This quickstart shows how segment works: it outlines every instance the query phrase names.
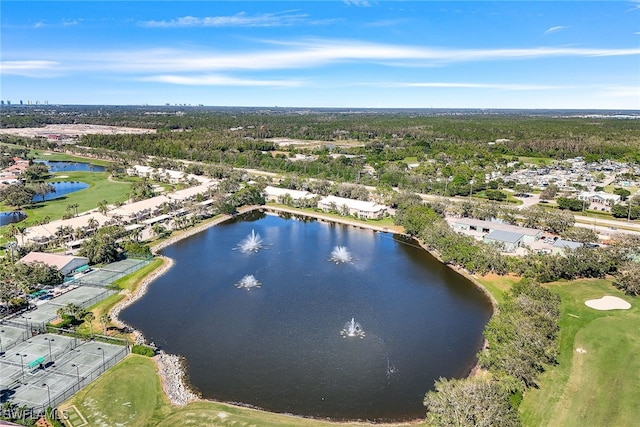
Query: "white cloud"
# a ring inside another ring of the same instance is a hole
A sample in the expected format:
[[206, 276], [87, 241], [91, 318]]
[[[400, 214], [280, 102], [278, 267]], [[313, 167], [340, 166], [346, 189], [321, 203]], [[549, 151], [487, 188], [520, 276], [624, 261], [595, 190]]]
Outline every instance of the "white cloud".
[[547, 90], [570, 89], [574, 87], [568, 86], [544, 85], [528, 84], [476, 83], [454, 82], [415, 82], [411, 83], [392, 83], [387, 86], [394, 87], [421, 88], [442, 88], [449, 89], [453, 88], [470, 89], [489, 89], [511, 91], [526, 91]]
[[60, 65], [59, 62], [43, 60], [23, 60], [21, 61], [0, 61], [0, 74], [13, 75], [18, 75], [30, 77], [50, 77], [52, 72]]
[[141, 81], [166, 83], [180, 85], [209, 86], [259, 86], [282, 87], [296, 87], [301, 85], [301, 82], [292, 80], [261, 80], [243, 79], [225, 76], [217, 75], [184, 76], [172, 75], [157, 75], [140, 78]]
[[601, 95], [605, 97], [614, 98], [628, 98], [636, 102], [636, 108], [640, 108], [640, 88], [637, 86], [607, 86], [602, 88]]
[[555, 27], [551, 27], [544, 32], [545, 35], [551, 34], [565, 29], [569, 27], [563, 26], [553, 26]]
[[314, 40], [299, 42], [263, 42], [268, 45], [248, 52], [188, 51], [168, 48], [145, 50], [77, 52], [73, 54], [62, 52], [49, 52], [51, 61], [8, 61], [7, 70], [19, 70], [20, 66], [42, 67], [55, 65], [70, 71], [106, 71], [114, 73], [152, 73], [167, 74], [196, 73], [212, 73], [234, 70], [251, 70], [255, 71], [305, 69], [327, 66], [343, 63], [358, 64], [374, 64], [395, 67], [414, 68], [440, 66], [453, 63], [528, 60], [543, 58], [565, 58], [621, 56], [640, 56], [640, 48], [614, 49], [568, 48], [543, 47], [516, 49], [448, 49], [334, 40]]
[[370, 7], [371, 3], [367, 0], [343, 0], [343, 3], [349, 6], [362, 7]]
[[292, 13], [292, 11], [277, 13], [266, 13], [254, 16], [250, 16], [243, 12], [229, 16], [201, 17], [186, 16], [167, 21], [144, 21], [139, 23], [139, 26], [155, 28], [199, 27], [268, 27], [287, 26], [307, 18], [309, 15], [298, 13]]

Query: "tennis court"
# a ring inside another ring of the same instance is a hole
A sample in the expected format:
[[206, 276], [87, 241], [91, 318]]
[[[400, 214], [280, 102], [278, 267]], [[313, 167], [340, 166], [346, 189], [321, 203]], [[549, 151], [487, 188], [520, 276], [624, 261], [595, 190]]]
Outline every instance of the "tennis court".
[[144, 259], [127, 258], [126, 259], [109, 264], [85, 274], [73, 281], [72, 283], [76, 283], [93, 286], [107, 286], [117, 280], [143, 267], [149, 263], [149, 261]]
[[88, 307], [100, 301], [115, 292], [115, 291], [88, 286], [81, 286], [60, 296], [49, 301], [49, 305], [54, 305], [60, 307], [66, 306], [68, 304], [74, 304], [84, 308]]
[[40, 305], [34, 310], [25, 312], [20, 315], [4, 322], [18, 328], [24, 325], [24, 330], [30, 332], [31, 330], [44, 331], [46, 324], [58, 318], [57, 310], [69, 304], [73, 304], [81, 307], [86, 308], [95, 304], [116, 292], [116, 291], [108, 289], [86, 286], [80, 286], [62, 295], [50, 300], [45, 303]]
[[36, 329], [40, 330], [44, 329], [45, 325], [58, 317], [56, 312], [61, 306], [49, 302], [39, 305], [37, 309], [26, 312], [21, 315], [11, 319], [20, 323], [29, 331]]
[[128, 347], [94, 341], [86, 342], [54, 334], [41, 334], [21, 343], [10, 352], [0, 358], [0, 387], [11, 390], [10, 401], [19, 406], [25, 405], [36, 412], [43, 411], [48, 406], [57, 406], [80, 389], [94, 380], [107, 369], [114, 365], [128, 354]]
[[1, 324], [0, 327], [0, 354], [8, 351], [17, 345], [17, 343], [24, 341], [28, 336], [26, 329], [20, 327]]
[[81, 388], [94, 380], [107, 369], [114, 365], [128, 354], [128, 346], [109, 344], [97, 341], [84, 341], [68, 336], [43, 333], [45, 324], [58, 317], [57, 310], [70, 304], [86, 308], [117, 292], [103, 287], [116, 280], [138, 270], [150, 262], [146, 259], [126, 259], [85, 274], [67, 285], [70, 290], [40, 305], [35, 309], [6, 320], [0, 326], [0, 388], [3, 392], [2, 398], [18, 406], [25, 406], [31, 409], [34, 414], [43, 413], [47, 406], [55, 407], [71, 396]]

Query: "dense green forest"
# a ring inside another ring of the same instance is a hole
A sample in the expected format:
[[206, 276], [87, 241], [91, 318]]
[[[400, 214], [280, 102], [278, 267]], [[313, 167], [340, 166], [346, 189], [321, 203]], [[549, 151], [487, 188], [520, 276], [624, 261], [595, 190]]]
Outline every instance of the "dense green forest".
[[[495, 171], [507, 173], [523, 165], [515, 161], [518, 157], [564, 159], [581, 156], [587, 161], [606, 159], [640, 162], [640, 120], [598, 116], [562, 115], [540, 112], [504, 112], [497, 114], [458, 111], [436, 112], [429, 110], [367, 110], [353, 111], [264, 109], [173, 107], [50, 107], [36, 110], [18, 107], [5, 108], [0, 118], [0, 127], [42, 126], [53, 123], [81, 123], [126, 126], [156, 129], [158, 133], [133, 135], [87, 135], [78, 140], [78, 145], [92, 148], [95, 154], [113, 158], [115, 151], [123, 162], [132, 162], [143, 156], [156, 156], [162, 159], [186, 160], [286, 173], [345, 182], [357, 182], [368, 185], [396, 187], [410, 191], [448, 195], [469, 194], [487, 189], [514, 188], [515, 183], [486, 180], [486, 174]], [[3, 136], [1, 141], [54, 149], [56, 143]], [[290, 145], [278, 145], [278, 138], [295, 140]], [[305, 155], [304, 161], [291, 161], [295, 155]], [[409, 161], [420, 162], [420, 167], [409, 167]], [[363, 170], [364, 164], [372, 167], [366, 174]]]

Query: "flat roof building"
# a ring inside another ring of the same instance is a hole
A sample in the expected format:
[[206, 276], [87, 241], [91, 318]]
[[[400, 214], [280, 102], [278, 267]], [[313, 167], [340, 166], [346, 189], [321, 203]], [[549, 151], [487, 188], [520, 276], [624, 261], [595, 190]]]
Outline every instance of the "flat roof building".
[[308, 199], [315, 197], [316, 195], [307, 191], [289, 189], [270, 186], [266, 186], [264, 190], [265, 197], [268, 201], [272, 201], [281, 202], [283, 197], [290, 196], [293, 201]]
[[484, 236], [483, 241], [494, 245], [500, 249], [505, 252], [514, 252], [517, 248], [521, 246], [523, 241], [524, 236], [522, 233], [518, 233], [510, 231], [500, 230], [494, 230]]
[[387, 211], [387, 206], [376, 204], [375, 202], [363, 201], [339, 197], [331, 195], [323, 198], [319, 201], [317, 206], [324, 211], [328, 211], [337, 210], [341, 213], [345, 213], [359, 218], [374, 219], [382, 218]]
[[21, 258], [18, 262], [26, 264], [31, 263], [40, 262], [55, 268], [65, 276], [70, 275], [77, 269], [85, 265], [88, 265], [88, 258], [75, 256], [46, 253], [33, 251]]
[[472, 232], [470, 234], [479, 233], [483, 236], [497, 230], [507, 231], [512, 233], [523, 234], [522, 243], [530, 243], [538, 240], [543, 236], [543, 231], [541, 230], [501, 223], [470, 218], [458, 218], [448, 217], [447, 221], [454, 230], [465, 232]]

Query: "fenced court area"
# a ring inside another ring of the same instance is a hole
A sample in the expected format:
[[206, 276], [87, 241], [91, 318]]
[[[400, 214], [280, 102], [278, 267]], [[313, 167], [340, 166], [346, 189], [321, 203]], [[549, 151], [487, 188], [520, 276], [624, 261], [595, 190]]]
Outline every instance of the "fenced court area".
[[101, 301], [116, 292], [115, 290], [107, 289], [100, 287], [81, 286], [38, 306], [36, 309], [25, 312], [18, 316], [4, 321], [5, 324], [20, 328], [22, 327], [29, 332], [43, 332], [46, 328], [46, 324], [58, 318], [57, 310], [69, 304], [73, 304], [85, 308], [89, 307]]
[[150, 263], [147, 259], [130, 258], [109, 264], [104, 267], [85, 274], [79, 279], [75, 279], [66, 283], [66, 288], [71, 289], [58, 296], [39, 305], [35, 309], [24, 312], [12, 318], [3, 320], [2, 324], [10, 325], [19, 328], [24, 327], [27, 332], [43, 332], [46, 328], [46, 324], [58, 318], [57, 310], [69, 304], [73, 304], [85, 308], [89, 307], [116, 293], [116, 290], [104, 288], [116, 280], [134, 272]]
[[47, 407], [55, 407], [60, 404], [126, 356], [130, 349], [125, 341], [110, 337], [95, 336], [95, 340], [87, 341], [74, 337], [75, 331], [61, 331], [57, 334], [45, 333], [47, 324], [58, 317], [57, 310], [70, 304], [87, 308], [114, 294], [116, 290], [104, 288], [114, 281], [136, 271], [148, 264], [150, 260], [133, 258], [117, 262], [83, 275], [79, 278], [66, 283], [65, 292], [39, 305], [33, 309], [3, 320], [0, 324], [0, 403], [9, 402], [17, 407], [27, 407], [32, 416], [44, 413]]
[[2, 324], [4, 325], [0, 325], [0, 355], [4, 354], [5, 352], [9, 351], [19, 343], [27, 339], [29, 335], [26, 330], [22, 327], [18, 327]]
[[107, 286], [119, 279], [138, 270], [139, 269], [147, 265], [150, 261], [146, 259], [130, 258], [126, 259], [109, 264], [99, 269], [94, 270], [81, 276], [70, 282], [77, 285], [102, 286]]
[[41, 334], [21, 343], [10, 351], [0, 356], [0, 384], [3, 401], [9, 400], [16, 405], [31, 408], [33, 414], [43, 413], [47, 407], [56, 407], [84, 386], [88, 384], [128, 354], [128, 347], [95, 341], [84, 342], [73, 338], [51, 334]]
[[91, 306], [104, 299], [108, 296], [116, 292], [108, 289], [85, 286], [81, 286], [54, 299], [49, 302], [50, 305], [54, 305], [59, 308], [71, 303], [84, 308]]

